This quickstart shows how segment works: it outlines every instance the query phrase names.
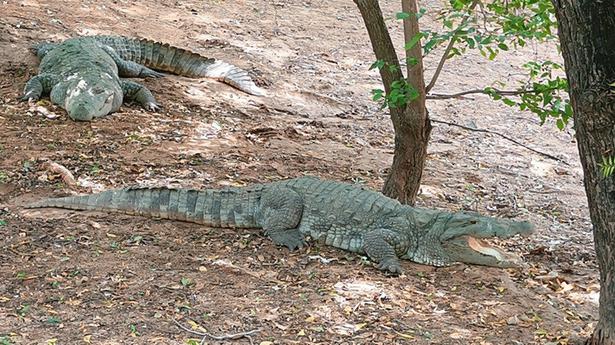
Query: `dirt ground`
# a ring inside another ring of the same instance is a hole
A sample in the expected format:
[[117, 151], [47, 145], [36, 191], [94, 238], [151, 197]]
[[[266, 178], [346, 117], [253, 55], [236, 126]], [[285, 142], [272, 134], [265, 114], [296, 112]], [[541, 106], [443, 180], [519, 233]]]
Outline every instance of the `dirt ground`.
[[[462, 265], [437, 269], [404, 261], [405, 276], [388, 278], [360, 256], [317, 245], [292, 253], [273, 245], [256, 230], [212, 229], [185, 223], [97, 213], [22, 209], [24, 203], [42, 198], [137, 184], [213, 187], [264, 182], [308, 174], [380, 188], [392, 158], [393, 134], [388, 115], [369, 99], [370, 90], [381, 86], [376, 72], [367, 70], [374, 59], [362, 21], [353, 3], [345, 0], [161, 1], [9, 1], [0, 1], [0, 344], [199, 344], [201, 337], [178, 328], [173, 319], [189, 328], [219, 334], [260, 330], [249, 338], [205, 343], [273, 344], [570, 344], [591, 332], [597, 317], [598, 275], [578, 156], [572, 130], [558, 131], [551, 122], [541, 127], [536, 116], [496, 104], [483, 96], [428, 102], [432, 118], [497, 131], [564, 159], [568, 164], [548, 159], [494, 135], [443, 125], [434, 128], [419, 206], [455, 210], [475, 210], [488, 215], [531, 220], [538, 229], [534, 237], [509, 240], [501, 246], [523, 257], [528, 267], [508, 270]], [[116, 113], [88, 124], [70, 121], [62, 110], [47, 103], [32, 105], [15, 101], [29, 77], [36, 73], [37, 61], [27, 48], [35, 42], [96, 33], [131, 35], [159, 40], [225, 60], [248, 70], [267, 91], [267, 97], [248, 96], [214, 80], [195, 80], [174, 76], [145, 82], [165, 109], [151, 114], [129, 104]], [[503, 55], [493, 62], [471, 54], [446, 65], [435, 92], [450, 93], [485, 86], [499, 79], [513, 87], [522, 74], [518, 66], [534, 57], [559, 59], [553, 46], [533, 46]], [[81, 187], [71, 189], [42, 163], [49, 160], [61, 164], [73, 173]], [[428, 12], [421, 25], [437, 29], [434, 17], [440, 1], [422, 1]], [[397, 11], [398, 0], [380, 2], [389, 17]], [[395, 20], [388, 21], [399, 47], [402, 34]], [[427, 56], [427, 76], [431, 75], [439, 55]]]

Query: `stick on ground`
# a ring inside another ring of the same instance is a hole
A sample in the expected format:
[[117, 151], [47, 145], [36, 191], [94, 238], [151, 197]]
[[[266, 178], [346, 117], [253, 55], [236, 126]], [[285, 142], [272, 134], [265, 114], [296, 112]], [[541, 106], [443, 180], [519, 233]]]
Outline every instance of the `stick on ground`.
[[239, 339], [245, 337], [250, 341], [250, 344], [253, 344], [252, 338], [249, 336], [257, 333], [261, 331], [261, 329], [257, 329], [239, 333], [233, 334], [227, 334], [218, 336], [208, 333], [195, 331], [188, 328], [179, 323], [176, 319], [173, 319], [174, 323], [183, 330], [192, 334], [197, 335], [203, 337], [200, 344], [204, 344], [205, 340], [209, 338], [216, 340], [234, 340]]
[[489, 133], [492, 134], [497, 135], [507, 140], [527, 149], [533, 152], [543, 156], [560, 162], [566, 165], [569, 165], [569, 163], [562, 159], [553, 155], [546, 153], [540, 151], [532, 148], [518, 141], [498, 132], [493, 131], [485, 129], [475, 128], [470, 127], [462, 125], [455, 123], [449, 122], [433, 119], [430, 120], [435, 123], [445, 124], [451, 126], [455, 126], [464, 129], [477, 132]]

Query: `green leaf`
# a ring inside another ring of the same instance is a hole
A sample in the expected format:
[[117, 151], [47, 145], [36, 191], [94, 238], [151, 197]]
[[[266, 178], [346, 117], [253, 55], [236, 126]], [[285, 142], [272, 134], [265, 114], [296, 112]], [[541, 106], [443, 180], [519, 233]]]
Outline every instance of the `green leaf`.
[[455, 56], [459, 56], [461, 55], [461, 51], [459, 49], [455, 47], [451, 47], [450, 53], [448, 57], [449, 58], [451, 58]]
[[427, 10], [428, 9], [422, 8], [420, 8], [418, 13], [415, 14], [416, 18], [419, 19], [426, 14]]
[[181, 278], [180, 282], [182, 286], [187, 287], [193, 284], [191, 280], [188, 278], [184, 278], [186, 277], [182, 278]]
[[369, 70], [375, 69], [375, 68], [379, 69], [383, 68], [385, 64], [384, 60], [378, 60], [373, 63], [372, 64], [369, 68]]
[[610, 177], [615, 171], [615, 156], [607, 157], [602, 156], [602, 160], [603, 159], [602, 163], [597, 164], [600, 166], [602, 174], [604, 178]]
[[405, 60], [407, 65], [409, 66], [413, 66], [417, 65], [419, 61], [418, 60], [416, 57], [407, 57]]
[[497, 52], [490, 47], [487, 47], [487, 49], [489, 52], [490, 53], [488, 57], [489, 60], [494, 60], [497, 55]]
[[450, 3], [453, 8], [453, 9], [457, 10], [461, 10], [464, 6], [466, 3], [466, 1], [460, 0], [450, 0]]
[[476, 45], [476, 41], [473, 38], [465, 36], [464, 39], [469, 48], [473, 49]]
[[498, 49], [499, 48], [504, 51], [508, 51], [509, 49], [509, 48], [506, 44], [502, 42], [503, 43], [499, 43], [498, 45]]
[[61, 322], [60, 318], [53, 316], [51, 316], [47, 318], [47, 323], [52, 325], [56, 325], [61, 323]]
[[372, 92], [372, 99], [373, 101], [377, 101], [384, 97], [384, 90], [380, 89], [373, 89]]
[[26, 304], [24, 305], [20, 305], [20, 306], [17, 310], [18, 314], [22, 317], [26, 317], [25, 316], [30, 310], [30, 305]]
[[396, 13], [396, 19], [401, 20], [406, 19], [410, 17], [410, 14], [406, 12], [400, 12]]
[[399, 70], [399, 66], [395, 65], [388, 65], [388, 69], [390, 72], [394, 72]]
[[417, 33], [412, 37], [410, 41], [409, 41], [404, 45], [404, 49], [407, 50], [411, 49], [420, 41], [423, 36], [423, 34], [421, 33]]
[[505, 104], [509, 106], [515, 106], [516, 104], [517, 103], [512, 100], [508, 98], [504, 98], [503, 97], [502, 102]]

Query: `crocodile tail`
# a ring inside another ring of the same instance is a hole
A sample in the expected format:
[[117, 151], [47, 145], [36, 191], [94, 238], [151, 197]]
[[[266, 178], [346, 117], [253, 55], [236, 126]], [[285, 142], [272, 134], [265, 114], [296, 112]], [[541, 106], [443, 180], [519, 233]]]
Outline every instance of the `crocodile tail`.
[[111, 47], [124, 59], [144, 65], [150, 68], [183, 76], [196, 78], [201, 77], [208, 77], [217, 79], [249, 94], [260, 96], [264, 95], [264, 91], [255, 84], [247, 71], [222, 61], [212, 58], [208, 58], [185, 49], [172, 46], [166, 43], [162, 43], [147, 39], [140, 39], [117, 36], [93, 36], [96, 40]]
[[119, 213], [165, 219], [177, 220], [201, 224], [214, 227], [235, 228], [258, 228], [255, 215], [260, 201], [260, 191], [256, 189], [246, 189], [232, 188], [216, 190], [212, 189], [203, 190], [137, 187], [124, 189], [110, 190], [95, 194], [50, 199], [44, 200], [27, 205], [26, 208], [58, 208], [78, 210], [88, 210]]

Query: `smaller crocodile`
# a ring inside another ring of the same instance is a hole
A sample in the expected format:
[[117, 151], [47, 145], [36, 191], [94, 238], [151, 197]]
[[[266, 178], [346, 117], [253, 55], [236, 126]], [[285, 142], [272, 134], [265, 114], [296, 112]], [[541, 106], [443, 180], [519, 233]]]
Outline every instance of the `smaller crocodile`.
[[44, 200], [31, 204], [26, 208], [41, 208], [48, 207], [115, 212], [191, 222], [214, 227], [247, 228], [261, 228], [276, 244], [286, 246], [291, 250], [303, 247], [305, 237], [309, 236], [327, 245], [366, 255], [378, 264], [379, 269], [395, 273], [402, 272], [399, 258], [408, 259], [418, 263], [436, 266], [446, 266], [458, 262], [499, 267], [514, 267], [520, 263], [519, 258], [480, 240], [486, 238], [508, 238], [518, 234], [524, 235], [533, 232], [533, 227], [530, 223], [483, 216], [476, 213], [443, 211], [410, 207], [376, 192], [355, 185], [309, 177], [293, 179], [239, 188], [214, 189], [200, 190], [139, 187], [111, 190], [96, 194]]
[[119, 77], [163, 77], [161, 71], [194, 78], [207, 77], [218, 79], [249, 94], [260, 96], [265, 92], [254, 83], [246, 71], [224, 62], [203, 56], [187, 50], [145, 39], [138, 39], [119, 36], [100, 36], [72, 37], [60, 43], [40, 43], [32, 49], [41, 60], [38, 74], [29, 80], [25, 86], [22, 100], [37, 100], [48, 93], [52, 102], [64, 108], [72, 119], [80, 121], [89, 121], [118, 110], [125, 100], [134, 101], [151, 111], [158, 110], [160, 106], [147, 88], [133, 81], [123, 79]]

